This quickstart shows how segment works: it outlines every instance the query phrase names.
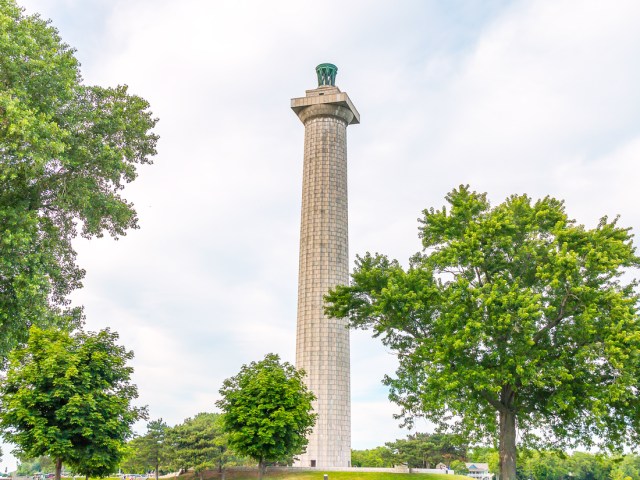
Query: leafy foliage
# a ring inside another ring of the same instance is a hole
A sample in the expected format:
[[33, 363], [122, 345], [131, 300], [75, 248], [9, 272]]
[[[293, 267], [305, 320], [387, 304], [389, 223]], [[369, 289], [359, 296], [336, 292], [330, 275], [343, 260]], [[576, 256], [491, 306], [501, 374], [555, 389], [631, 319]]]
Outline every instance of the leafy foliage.
[[122, 468], [131, 473], [143, 473], [149, 471], [155, 471], [156, 479], [157, 480], [159, 476], [159, 472], [167, 459], [167, 444], [166, 439], [169, 428], [167, 424], [161, 419], [150, 421], [147, 425], [147, 432], [142, 436], [136, 437], [128, 442], [125, 456], [122, 464]]
[[56, 469], [50, 457], [42, 456], [38, 458], [28, 459], [20, 459], [16, 472], [18, 476], [30, 476], [36, 473], [51, 473]]
[[383, 446], [372, 449], [364, 450], [352, 450], [351, 457], [351, 465], [354, 467], [364, 467], [385, 468], [389, 468], [394, 466], [395, 457], [391, 449], [386, 446]]
[[136, 436], [127, 442], [123, 458], [119, 466], [120, 470], [127, 473], [136, 474], [141, 474], [145, 473], [151, 469], [150, 463], [143, 452], [146, 440], [144, 436]]
[[140, 97], [128, 94], [126, 86], [107, 88], [83, 85], [78, 64], [70, 47], [62, 42], [55, 28], [37, 16], [26, 16], [13, 0], [2, 0], [0, 7], [0, 364], [13, 347], [26, 341], [29, 326], [76, 325], [81, 321], [81, 310], [69, 308], [67, 295], [80, 286], [84, 271], [77, 266], [72, 240], [79, 233], [85, 237], [102, 236], [106, 231], [114, 237], [123, 236], [128, 228], [137, 228], [137, 217], [132, 205], [120, 196], [119, 191], [136, 177], [136, 165], [148, 163], [154, 154], [157, 136], [149, 132], [157, 122], [148, 110], [148, 103]]
[[599, 442], [612, 449], [640, 441], [640, 326], [638, 322], [636, 282], [624, 283], [622, 273], [639, 265], [629, 230], [604, 217], [593, 230], [576, 224], [566, 216], [563, 202], [548, 197], [534, 202], [525, 195], [511, 197], [492, 209], [486, 197], [463, 186], [447, 195], [448, 208], [425, 210], [420, 235], [425, 250], [412, 257], [408, 270], [382, 255], [358, 257], [350, 286], [337, 287], [328, 297], [327, 315], [350, 319], [352, 327], [371, 328], [384, 344], [397, 352], [400, 364], [395, 377], [384, 378], [391, 389], [390, 398], [402, 407], [401, 417], [410, 425], [415, 415], [422, 415], [441, 426], [485, 440], [499, 435], [502, 478], [515, 479], [516, 426], [525, 444], [560, 447]]
[[449, 469], [454, 471], [456, 474], [461, 475], [468, 475], [469, 471], [466, 465], [466, 463], [461, 460], [456, 459], [456, 460], [451, 461], [448, 465]]
[[[470, 462], [487, 463], [489, 468], [489, 472], [498, 472], [499, 468], [499, 453], [497, 449], [492, 447], [482, 446], [476, 446], [470, 449], [468, 454]], [[519, 460], [522, 456], [523, 452], [519, 452]]]
[[32, 457], [46, 455], [56, 460], [56, 475], [58, 479], [63, 461], [68, 463], [75, 472], [93, 476], [104, 476], [114, 471], [122, 458], [124, 442], [131, 433], [132, 423], [145, 416], [145, 409], [131, 407], [131, 401], [137, 397], [137, 388], [128, 381], [133, 369], [126, 364], [133, 354], [115, 343], [118, 336], [107, 329], [96, 333], [79, 332], [73, 335], [61, 330], [43, 330], [32, 326], [27, 345], [11, 352], [6, 378], [0, 385], [0, 429], [5, 440], [16, 445], [21, 456]]
[[288, 461], [295, 455], [303, 453], [308, 442], [307, 437], [315, 423], [316, 415], [312, 413], [312, 401], [316, 399], [303, 382], [304, 373], [287, 362], [281, 363], [278, 355], [268, 354], [263, 361], [243, 365], [239, 373], [235, 376], [225, 380], [220, 391], [222, 398], [217, 403], [224, 413], [223, 420], [224, 429], [229, 435], [229, 444], [238, 454], [250, 457], [259, 462], [261, 477], [267, 462]]
[[[613, 480], [623, 480], [640, 478], [640, 456], [634, 455], [627, 455], [618, 462], [612, 467], [611, 478]], [[596, 477], [592, 477], [596, 480], [600, 480]]]
[[393, 452], [396, 464], [405, 464], [411, 468], [434, 468], [439, 462], [448, 465], [455, 460], [465, 461], [467, 456], [467, 443], [460, 437], [455, 435], [439, 433], [432, 434], [422, 433], [415, 433], [406, 437], [408, 438], [386, 443], [386, 446]]
[[538, 480], [557, 479], [588, 480], [609, 480], [617, 476], [615, 472], [619, 472], [619, 464], [635, 457], [629, 456], [624, 459], [608, 457], [599, 454], [597, 455], [581, 452], [575, 452], [571, 455], [556, 451], [526, 451], [520, 456], [518, 468], [518, 478]]
[[221, 414], [211, 413], [200, 413], [192, 418], [188, 418], [182, 423], [172, 428], [168, 433], [168, 439], [169, 453], [171, 464], [175, 470], [192, 468], [201, 478], [204, 471], [211, 469], [222, 471], [223, 467], [233, 458], [228, 450], [228, 436], [223, 430], [223, 422]]

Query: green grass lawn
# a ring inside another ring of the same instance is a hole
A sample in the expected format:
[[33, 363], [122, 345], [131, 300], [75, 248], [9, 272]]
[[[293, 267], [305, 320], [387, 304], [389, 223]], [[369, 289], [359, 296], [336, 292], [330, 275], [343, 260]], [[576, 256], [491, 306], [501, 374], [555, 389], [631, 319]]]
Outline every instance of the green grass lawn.
[[469, 477], [456, 475], [436, 474], [417, 474], [399, 473], [377, 472], [322, 472], [319, 468], [319, 472], [275, 472], [271, 475], [268, 471], [264, 479], [283, 480], [322, 480], [325, 473], [328, 475], [329, 480], [456, 480], [469, 479]]
[[[325, 474], [327, 474], [329, 480], [469, 480], [470, 477], [458, 475], [434, 474], [419, 474], [376, 472], [362, 472], [352, 471], [346, 472], [324, 471], [320, 468], [315, 472], [303, 471], [299, 472], [293, 471], [267, 471], [263, 480], [323, 480]], [[230, 470], [225, 473], [225, 480], [256, 480], [258, 476], [257, 468], [255, 471], [236, 471]], [[221, 478], [217, 472], [209, 471], [203, 475], [204, 480], [220, 480]], [[180, 480], [198, 480], [198, 476], [195, 476], [192, 471], [177, 478]]]

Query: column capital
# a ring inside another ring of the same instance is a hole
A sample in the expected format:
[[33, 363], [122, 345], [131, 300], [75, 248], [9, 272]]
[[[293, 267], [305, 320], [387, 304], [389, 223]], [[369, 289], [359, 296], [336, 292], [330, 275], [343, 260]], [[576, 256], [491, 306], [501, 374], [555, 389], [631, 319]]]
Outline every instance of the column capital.
[[311, 112], [305, 114], [304, 111], [312, 106], [325, 105], [329, 107], [343, 107], [351, 112], [352, 117], [349, 121], [342, 115], [334, 115], [347, 120], [347, 125], [360, 123], [360, 115], [348, 96], [346, 92], [341, 92], [339, 88], [334, 86], [321, 86], [315, 89], [306, 91], [306, 97], [292, 98], [291, 103], [291, 108], [296, 113], [303, 123], [309, 116]]

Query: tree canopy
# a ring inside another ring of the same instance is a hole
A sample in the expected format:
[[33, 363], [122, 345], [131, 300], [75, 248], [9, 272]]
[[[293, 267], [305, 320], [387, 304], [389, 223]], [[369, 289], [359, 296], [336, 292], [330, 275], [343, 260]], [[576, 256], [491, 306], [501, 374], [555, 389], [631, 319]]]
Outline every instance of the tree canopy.
[[396, 465], [405, 465], [410, 468], [434, 468], [439, 463], [443, 463], [448, 466], [455, 460], [465, 461], [468, 446], [466, 441], [457, 435], [437, 433], [431, 434], [418, 432], [409, 435], [405, 438], [385, 443], [385, 446], [367, 450], [352, 450], [351, 460], [352, 466], [365, 467], [392, 467]]
[[124, 456], [119, 466], [122, 471], [126, 473], [141, 474], [148, 472], [152, 468], [148, 458], [145, 454], [148, 439], [143, 436], [136, 436], [127, 442]]
[[395, 454], [386, 446], [382, 446], [371, 449], [361, 450], [351, 450], [351, 466], [356, 467], [392, 468], [396, 462]]
[[175, 470], [186, 469], [191, 469], [202, 478], [203, 472], [210, 469], [217, 469], [221, 471], [226, 463], [232, 458], [228, 448], [228, 436], [223, 430], [223, 422], [221, 414], [201, 412], [192, 418], [188, 418], [181, 424], [175, 426], [168, 433], [168, 446], [170, 453], [171, 463]]
[[78, 473], [95, 476], [104, 476], [114, 471], [123, 456], [125, 440], [130, 436], [133, 423], [145, 416], [145, 409], [134, 407], [130, 404], [137, 396], [137, 388], [129, 382], [132, 368], [126, 365], [133, 355], [123, 347], [116, 344], [118, 336], [107, 329], [94, 333], [80, 332], [73, 334], [57, 329], [42, 330], [32, 326], [27, 345], [11, 352], [6, 377], [0, 384], [0, 430], [4, 439], [17, 446], [17, 453], [23, 457], [49, 456], [56, 461], [56, 480], [59, 480], [63, 461]]
[[157, 136], [150, 132], [156, 123], [144, 99], [128, 93], [126, 85], [110, 88], [83, 85], [74, 50], [63, 42], [55, 29], [37, 15], [27, 16], [14, 0], [2, 0], [0, 6], [0, 363], [12, 348], [26, 341], [29, 325], [77, 325], [82, 315], [80, 309], [70, 309], [67, 298], [69, 293], [80, 286], [84, 271], [77, 266], [72, 240], [79, 233], [85, 237], [101, 236], [106, 232], [117, 238], [138, 225], [134, 206], [119, 195], [120, 190], [135, 178], [137, 165], [148, 163], [155, 152]]
[[439, 463], [443, 463], [449, 466], [453, 460], [466, 460], [468, 446], [466, 441], [457, 435], [438, 433], [431, 434], [425, 433], [417, 433], [408, 435], [406, 439], [399, 439], [393, 442], [389, 442], [385, 444], [393, 453], [396, 464], [405, 464], [411, 468], [434, 468]]
[[595, 228], [589, 229], [568, 218], [563, 202], [549, 197], [534, 201], [526, 195], [515, 195], [493, 208], [485, 196], [462, 186], [447, 195], [448, 208], [424, 210], [420, 231], [424, 250], [413, 256], [407, 269], [383, 255], [358, 256], [351, 286], [339, 286], [328, 297], [327, 315], [349, 319], [352, 327], [373, 329], [373, 333], [398, 354], [399, 366], [395, 377], [386, 376], [391, 399], [402, 407], [400, 416], [409, 423], [420, 414], [444, 428], [471, 434], [477, 439], [499, 437], [502, 479], [515, 479], [516, 430], [525, 445], [556, 447], [599, 444], [611, 448], [637, 444], [640, 437], [640, 326], [638, 321], [636, 281], [625, 281], [624, 272], [639, 266], [629, 229], [618, 226], [618, 219], [602, 218]]
[[152, 470], [155, 472], [156, 480], [158, 480], [160, 469], [164, 466], [167, 459], [167, 434], [170, 429], [166, 423], [161, 418], [148, 422], [145, 434], [134, 438], [128, 442], [125, 457], [121, 467], [132, 473], [143, 473]]
[[233, 450], [241, 455], [250, 457], [259, 463], [260, 479], [268, 462], [290, 461], [293, 456], [304, 452], [308, 442], [307, 437], [315, 423], [316, 415], [312, 413], [312, 402], [316, 398], [303, 382], [304, 373], [287, 362], [281, 363], [278, 355], [268, 353], [263, 360], [244, 365], [236, 376], [226, 379], [220, 391], [222, 398], [216, 403], [224, 413], [223, 420], [224, 429], [229, 435], [229, 443]]

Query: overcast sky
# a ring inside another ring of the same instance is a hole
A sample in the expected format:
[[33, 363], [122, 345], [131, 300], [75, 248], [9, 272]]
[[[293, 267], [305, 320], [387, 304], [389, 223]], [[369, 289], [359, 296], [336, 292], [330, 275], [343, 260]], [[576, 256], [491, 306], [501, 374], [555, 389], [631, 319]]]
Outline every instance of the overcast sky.
[[[139, 178], [123, 192], [136, 206], [142, 227], [116, 242], [109, 238], [77, 242], [79, 264], [87, 270], [84, 286], [73, 298], [85, 307], [88, 330], [110, 327], [120, 333], [122, 343], [135, 352], [135, 381], [152, 418], [163, 417], [171, 426], [201, 411], [213, 411], [222, 380], [238, 372], [240, 366], [273, 352], [294, 363], [298, 254], [304, 129], [290, 107], [290, 99], [317, 85], [314, 67], [326, 61], [338, 65], [337, 85], [348, 94], [361, 114], [361, 124], [348, 128], [350, 256], [368, 251], [385, 253], [404, 262], [420, 248], [416, 221], [424, 208], [443, 206], [445, 193], [467, 183], [497, 203], [512, 193], [527, 193], [536, 198], [549, 195], [565, 199], [570, 217], [593, 227], [600, 216], [621, 214], [621, 224], [639, 231], [640, 129], [640, 2], [630, 1], [370, 1], [44, 0], [20, 0], [27, 10], [51, 19], [65, 41], [76, 48], [86, 83], [107, 86], [128, 83], [131, 92], [147, 98], [157, 118], [160, 140], [154, 165], [141, 168]], [[388, 402], [381, 378], [394, 372], [394, 357], [365, 332], [352, 333], [352, 447], [371, 448], [406, 435], [392, 417], [397, 408]], [[1, 468], [15, 464], [6, 453]]]

